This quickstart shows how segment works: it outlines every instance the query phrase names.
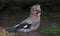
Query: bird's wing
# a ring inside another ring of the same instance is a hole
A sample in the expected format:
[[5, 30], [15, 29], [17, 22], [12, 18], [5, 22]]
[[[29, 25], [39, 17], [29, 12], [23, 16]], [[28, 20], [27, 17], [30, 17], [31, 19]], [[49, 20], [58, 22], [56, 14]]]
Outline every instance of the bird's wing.
[[14, 26], [12, 27], [16, 27], [20, 25], [21, 24], [18, 24]]
[[28, 20], [29, 22], [30, 18], [29, 16], [28, 18], [23, 21], [20, 23], [12, 27], [16, 27], [20, 25], [20, 24], [27, 23]]
[[24, 28], [27, 28], [28, 26], [29, 25], [25, 25]]

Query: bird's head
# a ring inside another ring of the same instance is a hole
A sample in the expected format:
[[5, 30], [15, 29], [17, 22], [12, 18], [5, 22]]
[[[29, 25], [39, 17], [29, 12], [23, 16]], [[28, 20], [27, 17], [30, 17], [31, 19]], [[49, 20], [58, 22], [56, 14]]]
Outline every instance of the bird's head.
[[39, 4], [36, 4], [31, 7], [31, 11], [30, 15], [33, 15], [40, 16], [41, 12], [41, 9]]

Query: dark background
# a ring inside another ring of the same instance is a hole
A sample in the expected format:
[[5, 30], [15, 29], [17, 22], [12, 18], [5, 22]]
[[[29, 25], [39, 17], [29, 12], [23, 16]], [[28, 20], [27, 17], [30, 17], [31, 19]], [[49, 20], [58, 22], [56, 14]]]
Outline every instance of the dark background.
[[[40, 3], [41, 6], [41, 9], [42, 9], [42, 14], [41, 14], [41, 25], [40, 25], [40, 28], [39, 28], [40, 30], [39, 31], [43, 33], [55, 33], [55, 34], [60, 34], [60, 0], [0, 0], [0, 26], [3, 26], [3, 27], [10, 27], [15, 25], [19, 23], [25, 19], [29, 16], [29, 8], [28, 7], [30, 7], [30, 5], [29, 4], [32, 4], [32, 2], [36, 2], [36, 1]], [[41, 29], [40, 28], [41, 28]]]

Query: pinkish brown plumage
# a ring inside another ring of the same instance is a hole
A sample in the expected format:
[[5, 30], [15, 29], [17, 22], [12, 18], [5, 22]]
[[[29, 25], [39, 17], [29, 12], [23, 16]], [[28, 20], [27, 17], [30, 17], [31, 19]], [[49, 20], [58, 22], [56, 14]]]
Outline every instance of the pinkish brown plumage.
[[[18, 29], [17, 31], [21, 31], [28, 32], [37, 30], [40, 24], [40, 21], [41, 9], [39, 4], [35, 4], [37, 5], [34, 5], [31, 7], [30, 16], [26, 19], [20, 23], [13, 27], [15, 28], [19, 26], [21, 24], [25, 25], [22, 23], [26, 23], [31, 24], [30, 28], [26, 29], [23, 28], [28, 26], [29, 25], [25, 26], [24, 25], [22, 29]], [[5, 34], [9, 31], [6, 32], [5, 28], [4, 30], [3, 28], [4, 35], [7, 36]], [[34, 26], [34, 24], [35, 24], [35, 25]]]

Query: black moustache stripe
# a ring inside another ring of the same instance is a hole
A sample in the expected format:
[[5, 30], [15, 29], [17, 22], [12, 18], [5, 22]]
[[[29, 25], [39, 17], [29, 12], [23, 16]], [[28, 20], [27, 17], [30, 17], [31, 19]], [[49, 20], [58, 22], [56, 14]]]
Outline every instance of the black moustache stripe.
[[41, 13], [41, 11], [39, 11], [35, 14]]

